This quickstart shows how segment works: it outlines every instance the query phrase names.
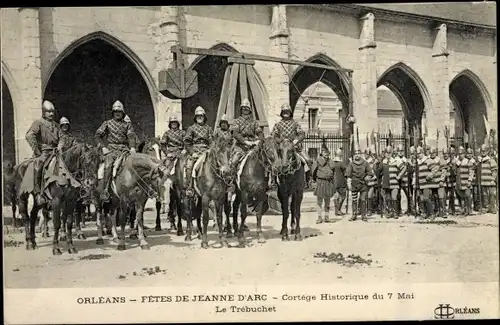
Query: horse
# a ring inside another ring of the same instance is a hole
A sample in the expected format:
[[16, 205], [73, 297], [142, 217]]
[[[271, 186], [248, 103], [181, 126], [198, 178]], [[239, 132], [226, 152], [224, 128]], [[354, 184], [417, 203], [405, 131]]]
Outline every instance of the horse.
[[282, 216], [282, 228], [280, 234], [283, 240], [289, 240], [287, 224], [289, 215], [289, 206], [290, 204], [292, 234], [295, 234], [295, 240], [300, 241], [302, 240], [300, 225], [301, 212], [300, 210], [303, 198], [306, 183], [304, 167], [301, 160], [295, 150], [295, 146], [291, 140], [284, 138], [281, 142], [281, 147], [279, 151], [283, 165], [278, 177], [278, 198], [281, 204]]
[[[266, 192], [268, 184], [266, 176], [268, 171], [278, 171], [281, 165], [281, 161], [278, 152], [278, 148], [275, 139], [270, 136], [262, 140], [257, 147], [251, 150], [240, 164], [245, 164], [240, 166], [241, 174], [237, 177], [236, 194], [233, 204], [233, 224], [234, 234], [238, 233], [239, 247], [245, 247], [245, 243], [244, 232], [246, 227], [245, 223], [247, 215], [247, 206], [250, 200], [255, 198], [256, 215], [257, 223], [257, 235], [259, 244], [265, 242], [262, 230], [262, 217], [267, 211], [267, 196]], [[231, 224], [228, 216], [226, 217], [228, 236], [230, 236], [231, 228]], [[240, 209], [241, 219], [241, 223], [238, 228], [238, 208]]]
[[[45, 187], [52, 199], [47, 203], [41, 206], [34, 202], [32, 209], [28, 217], [28, 200], [30, 195], [33, 195], [33, 189], [20, 189], [25, 176], [29, 177], [32, 175], [25, 175], [27, 171], [32, 172], [32, 168], [34, 157], [19, 164], [15, 167], [17, 196], [20, 213], [24, 219], [26, 238], [26, 250], [33, 250], [37, 248], [35, 237], [35, 225], [39, 209], [46, 207], [52, 209], [54, 229], [52, 254], [57, 255], [62, 254], [59, 245], [59, 233], [61, 226], [61, 221], [66, 224], [66, 230], [68, 235], [67, 246], [69, 253], [77, 253], [76, 249], [73, 244], [72, 236], [73, 220], [73, 212], [75, 207], [75, 203], [79, 195], [79, 187], [91, 193], [97, 182], [97, 174], [99, 158], [99, 154], [97, 148], [91, 146], [83, 143], [77, 143], [61, 153], [62, 159], [58, 159], [56, 155], [56, 166], [62, 162], [71, 176], [68, 183], [64, 176], [54, 175], [49, 179], [50, 183]], [[76, 179], [80, 179], [80, 183], [75, 184], [71, 178]], [[49, 158], [48, 162], [53, 159]]]
[[[194, 178], [196, 195], [185, 200], [190, 203], [189, 206], [195, 209], [188, 209], [187, 220], [187, 235], [190, 236], [192, 231], [192, 216], [196, 217], [198, 224], [201, 216], [203, 225], [201, 236], [201, 247], [205, 249], [209, 247], [207, 236], [210, 206], [211, 202], [214, 203], [219, 233], [219, 244], [223, 247], [229, 246], [223, 230], [222, 212], [224, 203], [227, 197], [227, 191], [229, 186], [232, 182], [233, 178], [230, 172], [231, 148], [231, 143], [223, 138], [216, 138], [211, 144], [205, 155], [204, 159], [200, 164], [196, 178]], [[196, 204], [192, 201], [199, 200]], [[196, 163], [194, 168], [197, 168]]]
[[[129, 154], [127, 152], [117, 159], [122, 159], [121, 165], [113, 178], [112, 184], [114, 189], [109, 203], [104, 204], [98, 199], [98, 207], [104, 207], [113, 213], [111, 219], [112, 227], [113, 241], [118, 242], [117, 250], [125, 250], [125, 230], [127, 215], [133, 207], [136, 211], [137, 225], [137, 234], [135, 228], [131, 227], [134, 231], [130, 236], [131, 239], [139, 239], [141, 249], [146, 250], [150, 248], [148, 243], [145, 238], [143, 214], [145, 205], [149, 198], [162, 197], [167, 187], [168, 172], [160, 160], [143, 153], [137, 153]], [[104, 220], [106, 210], [98, 211], [97, 230], [98, 237], [95, 244], [100, 245], [104, 243], [102, 236], [102, 227]], [[118, 236], [116, 227], [117, 221], [119, 221], [122, 235]]]

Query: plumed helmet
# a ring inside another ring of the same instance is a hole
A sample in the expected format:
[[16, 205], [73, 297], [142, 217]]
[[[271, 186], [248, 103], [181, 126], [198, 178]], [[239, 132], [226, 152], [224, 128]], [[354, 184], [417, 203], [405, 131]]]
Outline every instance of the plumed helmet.
[[462, 146], [460, 146], [458, 151], [459, 153], [460, 154], [466, 153], [465, 152], [465, 148]]
[[60, 126], [61, 126], [65, 124], [69, 125], [70, 123], [69, 121], [66, 117], [62, 117], [59, 122]]
[[199, 106], [195, 109], [194, 115], [196, 116], [201, 115], [206, 116], [205, 109], [204, 111], [203, 107]]
[[54, 105], [50, 101], [46, 100], [42, 103], [42, 109], [45, 111], [54, 111], [55, 109]]
[[120, 111], [124, 112], [124, 107], [122, 103], [118, 100], [114, 102], [112, 106], [112, 111]]
[[174, 122], [179, 123], [179, 122], [178, 118], [174, 115], [172, 115], [171, 117], [170, 115], [169, 122], [170, 123]]
[[124, 118], [124, 121], [128, 123], [131, 123], [131, 120], [129, 116], [127, 114]]
[[449, 150], [446, 148], [445, 147], [442, 151], [443, 154], [449, 154]]
[[251, 107], [250, 102], [247, 98], [244, 98], [241, 102], [240, 107], [246, 107], [250, 108]]

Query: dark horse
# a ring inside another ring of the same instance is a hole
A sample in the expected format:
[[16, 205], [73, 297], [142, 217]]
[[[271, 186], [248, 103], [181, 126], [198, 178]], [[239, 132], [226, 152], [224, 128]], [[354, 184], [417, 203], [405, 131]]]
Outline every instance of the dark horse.
[[[201, 239], [201, 248], [209, 248], [207, 236], [210, 206], [211, 202], [214, 203], [219, 233], [219, 240], [220, 246], [228, 247], [228, 243], [223, 230], [222, 210], [227, 197], [227, 191], [229, 186], [233, 180], [230, 173], [231, 146], [230, 142], [221, 138], [216, 138], [209, 147], [204, 160], [198, 168], [199, 172], [196, 178], [196, 187], [199, 191], [194, 197], [190, 197], [187, 201], [191, 201], [189, 207], [194, 207], [194, 209], [189, 209], [187, 216], [187, 236], [191, 235], [192, 229], [192, 216], [196, 217], [198, 224], [201, 216], [203, 225]], [[198, 202], [194, 204], [194, 201], [198, 195]]]
[[[252, 198], [255, 198], [257, 226], [257, 236], [260, 243], [266, 242], [262, 232], [262, 217], [267, 211], [267, 196], [266, 192], [268, 184], [267, 174], [269, 170], [277, 171], [281, 164], [276, 141], [271, 137], [267, 137], [255, 148], [251, 150], [243, 167], [239, 181], [236, 185], [236, 197], [233, 206], [233, 228], [235, 233], [238, 233], [239, 247], [245, 247], [244, 231], [246, 226], [245, 223], [247, 215], [247, 205]], [[230, 235], [231, 227], [229, 216], [227, 216], [227, 226], [228, 236]], [[238, 228], [238, 208], [240, 208], [241, 218], [241, 223]]]
[[[114, 241], [118, 241], [118, 250], [125, 250], [125, 229], [127, 216], [131, 208], [135, 208], [137, 221], [137, 234], [132, 226], [133, 232], [130, 236], [131, 239], [139, 238], [141, 249], [149, 249], [149, 245], [145, 239], [143, 214], [145, 205], [149, 198], [162, 197], [165, 191], [168, 174], [161, 161], [146, 154], [140, 153], [129, 154], [125, 153], [126, 157], [122, 161], [121, 166], [113, 180], [115, 188], [111, 196], [111, 201], [108, 205], [109, 209], [113, 213], [111, 217], [113, 238]], [[98, 236], [96, 243], [103, 244], [102, 233], [102, 229], [105, 214], [102, 210], [98, 210], [97, 230]], [[119, 239], [116, 228], [117, 221], [118, 216], [122, 233]], [[99, 197], [97, 206], [102, 207], [103, 205]]]
[[32, 169], [27, 167], [33, 164], [34, 158], [24, 161], [15, 167], [16, 173], [18, 200], [20, 213], [24, 219], [26, 238], [26, 249], [31, 250], [37, 248], [35, 237], [35, 228], [38, 212], [41, 208], [49, 206], [53, 213], [54, 234], [53, 239], [53, 255], [60, 255], [61, 251], [59, 247], [59, 233], [61, 226], [61, 222], [66, 224], [68, 238], [67, 239], [68, 253], [76, 253], [72, 238], [73, 218], [73, 214], [76, 202], [82, 189], [89, 192], [94, 188], [97, 182], [97, 178], [98, 164], [100, 159], [98, 149], [89, 145], [82, 143], [77, 143], [61, 153], [63, 162], [66, 168], [74, 179], [80, 180], [79, 187], [72, 186], [65, 181], [63, 186], [60, 182], [62, 176], [48, 184], [48, 190], [52, 198], [48, 204], [43, 206], [38, 206], [35, 202], [28, 217], [28, 200], [33, 191], [21, 193], [20, 187], [27, 170], [32, 171]]
[[283, 167], [279, 174], [278, 181], [278, 198], [281, 204], [281, 208], [283, 217], [282, 222], [282, 228], [280, 234], [282, 236], [282, 240], [289, 240], [287, 224], [289, 215], [289, 203], [290, 205], [292, 234], [295, 234], [295, 240], [302, 241], [302, 237], [300, 228], [301, 206], [303, 198], [305, 185], [306, 184], [304, 167], [295, 150], [295, 146], [292, 141], [285, 139], [281, 141], [280, 155], [283, 163]]

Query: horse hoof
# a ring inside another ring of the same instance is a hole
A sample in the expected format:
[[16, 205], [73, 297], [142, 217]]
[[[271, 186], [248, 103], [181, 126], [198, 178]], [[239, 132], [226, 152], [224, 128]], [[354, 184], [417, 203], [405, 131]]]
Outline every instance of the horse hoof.
[[148, 244], [144, 244], [140, 246], [142, 250], [150, 250], [150, 246]]
[[159, 225], [155, 227], [155, 231], [161, 231], [162, 230], [161, 225], [160, 227]]
[[290, 239], [288, 235], [283, 235], [282, 237], [282, 241], [289, 241]]
[[186, 235], [185, 240], [186, 241], [192, 241], [192, 239], [191, 235]]
[[280, 235], [282, 236], [285, 236], [287, 232], [287, 230], [283, 229], [280, 231]]
[[137, 240], [138, 238], [137, 234], [130, 234], [129, 238], [131, 239], [129, 240]]
[[32, 251], [30, 250], [36, 250], [38, 248], [36, 243], [27, 243], [26, 246], [26, 250]]
[[62, 253], [60, 249], [58, 248], [53, 248], [52, 252], [54, 256], [55, 255], [62, 255]]
[[245, 248], [246, 246], [244, 242], [239, 242], [238, 246], [236, 247], [241, 248]]
[[222, 247], [227, 248], [229, 247], [229, 244], [227, 240], [223, 240], [221, 243]]
[[64, 242], [67, 241], [67, 237], [65, 236], [61, 236], [59, 240], [60, 241]]
[[104, 243], [104, 242], [103, 238], [99, 238], [96, 240], [96, 244], [99, 245], [103, 245]]
[[203, 242], [202, 241], [201, 246], [203, 249], [208, 249], [209, 247], [208, 243], [207, 242]]
[[302, 241], [303, 239], [303, 238], [301, 234], [296, 234], [294, 239], [296, 240], [294, 241]]
[[72, 247], [74, 248], [69, 248], [68, 251], [68, 253], [72, 254], [76, 254], [77, 252], [76, 248]]
[[118, 238], [114, 238], [112, 239], [113, 243], [119, 243], [119, 239]]
[[79, 239], [85, 240], [86, 238], [86, 236], [82, 233], [80, 234], [78, 234], [77, 237]]
[[117, 246], [117, 250], [119, 251], [122, 251], [126, 249], [125, 244], [120, 244]]
[[184, 231], [182, 229], [178, 229], [177, 232], [177, 236], [183, 236], [184, 235]]
[[221, 249], [223, 247], [222, 243], [215, 243], [212, 247], [217, 249]]

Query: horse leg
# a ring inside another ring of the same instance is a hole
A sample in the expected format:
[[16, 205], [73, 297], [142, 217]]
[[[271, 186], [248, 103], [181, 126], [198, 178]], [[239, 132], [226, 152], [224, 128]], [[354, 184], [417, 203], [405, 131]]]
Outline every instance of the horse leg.
[[295, 238], [293, 238], [297, 241], [302, 241], [302, 238], [300, 225], [301, 213], [300, 209], [301, 203], [303, 199], [303, 193], [301, 190], [299, 193], [295, 193], [292, 197], [291, 208], [292, 206], [292, 217], [295, 221]]
[[241, 193], [240, 191], [240, 206], [241, 222], [238, 229], [238, 236], [239, 246], [237, 247], [244, 248], [245, 246], [245, 223], [247, 215], [248, 195], [246, 191], [242, 191]]
[[264, 191], [263, 193], [259, 193], [257, 197], [257, 208], [256, 212], [257, 228], [257, 235], [258, 243], [264, 243], [267, 241], [266, 240], [263, 234], [262, 227], [262, 220], [264, 209], [265, 200], [267, 199], [267, 195]]
[[[177, 230], [176, 221], [176, 216], [179, 216], [179, 213], [183, 213], [178, 209], [182, 209], [182, 205], [178, 205], [178, 200], [179, 199], [176, 198], [172, 199], [169, 205], [168, 212], [167, 214], [170, 225], [170, 229]], [[179, 219], [179, 223], [180, 221], [182, 219]], [[182, 223], [181, 226], [182, 228]]]
[[12, 220], [12, 226], [13, 228], [17, 228], [16, 215], [17, 205], [17, 201], [15, 195], [11, 197], [11, 202]]
[[223, 215], [222, 217], [224, 205], [227, 200], [228, 199], [224, 198], [221, 200], [217, 200], [213, 203], [215, 203], [215, 207], [217, 223], [219, 232], [219, 238], [220, 246], [222, 247], [226, 247], [226, 249], [229, 245], [228, 242], [226, 238], [226, 235], [224, 231], [223, 220]]
[[85, 218], [83, 214], [84, 207], [82, 203], [78, 203], [82, 201], [77, 201], [76, 205], [74, 208], [74, 214], [73, 212], [76, 228], [77, 239], [84, 239], [85, 241], [86, 237], [82, 231], [82, 228], [84, 228], [85, 224], [84, 222]]
[[288, 227], [287, 222], [288, 224], [289, 212], [289, 203], [288, 205], [289, 200], [289, 196], [287, 195], [283, 195], [280, 197], [280, 201], [282, 212], [282, 228], [280, 234], [282, 236], [282, 240], [284, 241], [288, 241], [289, 240]]
[[20, 213], [23, 219], [25, 230], [26, 250], [31, 250], [35, 248], [31, 246], [30, 228], [30, 219], [28, 215], [28, 209], [27, 205], [28, 197], [26, 196], [21, 196], [19, 202], [19, 207]]
[[198, 239], [201, 239], [202, 233], [202, 202], [201, 198], [200, 198], [195, 205], [195, 210], [194, 208], [195, 214], [195, 216], [197, 224], [197, 229]]
[[122, 202], [120, 202], [120, 206], [115, 211], [115, 218], [113, 218], [115, 223], [114, 225], [113, 225], [116, 230], [116, 217], [119, 216], [120, 228], [120, 235], [118, 241], [118, 245], [117, 250], [124, 250], [126, 249], [125, 240], [125, 231], [127, 215], [128, 209], [127, 210], [127, 205]]
[[205, 249], [209, 247], [208, 242], [207, 233], [208, 229], [209, 217], [209, 212], [210, 208], [209, 206], [210, 202], [210, 198], [206, 195], [203, 195], [201, 200], [203, 224], [202, 237], [201, 247]]
[[110, 216], [111, 221], [112, 241], [116, 243], [120, 243], [120, 240], [118, 234], [117, 227], [117, 223], [122, 220], [120, 219], [119, 219], [121, 211], [121, 207], [116, 207], [114, 210], [110, 208], [109, 218]]
[[[137, 220], [137, 210], [134, 203], [131, 208], [130, 206], [129, 214], [128, 214], [130, 222], [130, 229], [131, 233], [128, 237], [132, 240], [137, 240], [138, 238], [137, 231], [138, 233], [138, 225], [135, 224]], [[143, 229], [145, 228], [143, 224]]]
[[[187, 230], [186, 232], [185, 241], [190, 241], [192, 240], [193, 230], [193, 225], [192, 220], [194, 213], [194, 207], [193, 198], [188, 197], [184, 197], [184, 211], [186, 214], [186, 226]], [[183, 233], [182, 229], [182, 225], [180, 217], [179, 216], [177, 233], [178, 237], [181, 233]]]
[[73, 236], [72, 232], [74, 220], [74, 213], [75, 205], [74, 201], [70, 199], [71, 200], [65, 200], [64, 205], [63, 213], [63, 217], [66, 221], [67, 233], [68, 237], [67, 241], [67, 245], [68, 253], [72, 254], [77, 252], [76, 248], [74, 247], [73, 240]]
[[138, 229], [138, 237], [141, 249], [145, 250], [149, 250], [150, 248], [149, 244], [148, 243], [145, 238], [144, 229], [144, 214], [143, 216], [144, 208], [146, 203], [146, 199], [142, 202], [138, 203], [135, 204], [137, 221]]
[[236, 235], [238, 232], [238, 213], [240, 205], [241, 196], [242, 195], [237, 192], [236, 195], [234, 202], [232, 204], [232, 208], [233, 226], [233, 230]]
[[156, 223], [155, 227], [155, 231], [161, 231], [161, 219], [160, 217], [162, 209], [162, 203], [160, 200], [156, 200], [155, 209], [156, 207], [156, 218], [155, 223]]
[[53, 246], [52, 251], [53, 255], [62, 255], [61, 251], [59, 247], [59, 232], [61, 228], [61, 201], [59, 197], [55, 197], [52, 201], [53, 226], [54, 226], [53, 242]]
[[[177, 193], [173, 203], [174, 204], [170, 209], [170, 210], [172, 214], [171, 225], [171, 229], [177, 230], [179, 227], [182, 228], [182, 218], [184, 214], [182, 201], [181, 200], [179, 194]], [[175, 222], [175, 218], [177, 215], [177, 220], [178, 226], [176, 226]]]
[[96, 210], [96, 219], [97, 235], [96, 244], [99, 245], [103, 245], [104, 241], [102, 237], [103, 235], [103, 226], [106, 222], [105, 218], [106, 214], [105, 215], [104, 210], [101, 204], [97, 204], [98, 208]]

